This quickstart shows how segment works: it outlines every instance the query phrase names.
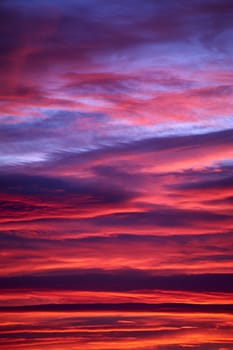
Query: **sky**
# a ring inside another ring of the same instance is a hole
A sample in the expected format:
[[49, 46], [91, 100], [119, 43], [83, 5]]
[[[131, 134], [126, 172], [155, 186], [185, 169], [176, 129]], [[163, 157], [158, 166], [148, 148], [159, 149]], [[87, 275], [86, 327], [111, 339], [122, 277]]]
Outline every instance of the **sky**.
[[232, 114], [233, 88], [233, 4], [231, 0], [28, 0], [2, 0], [0, 6], [0, 268], [0, 350], [79, 350], [233, 350], [233, 118]]

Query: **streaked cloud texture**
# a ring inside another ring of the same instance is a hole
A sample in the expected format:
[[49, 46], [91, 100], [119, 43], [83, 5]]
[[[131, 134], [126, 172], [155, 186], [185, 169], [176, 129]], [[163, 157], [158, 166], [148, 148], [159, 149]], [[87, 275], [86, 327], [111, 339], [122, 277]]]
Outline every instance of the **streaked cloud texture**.
[[57, 350], [73, 349], [98, 350], [233, 350], [233, 333], [233, 168], [232, 65], [233, 3], [229, 0], [157, 0], [58, 0], [2, 0], [0, 6], [0, 261], [0, 349]]

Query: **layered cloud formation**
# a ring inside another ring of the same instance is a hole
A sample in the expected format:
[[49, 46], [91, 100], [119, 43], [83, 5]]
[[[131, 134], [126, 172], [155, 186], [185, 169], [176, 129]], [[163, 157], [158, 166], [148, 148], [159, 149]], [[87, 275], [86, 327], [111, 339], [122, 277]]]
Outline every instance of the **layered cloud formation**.
[[195, 350], [233, 350], [233, 311], [232, 307], [233, 289], [233, 229], [232, 210], [233, 198], [232, 37], [233, 9], [231, 0], [154, 1], [148, 0], [64, 0], [55, 1], [3, 0], [0, 5], [0, 74], [1, 78], [0, 89], [0, 224], [1, 260], [0, 287], [0, 349], [61, 350], [68, 349]]

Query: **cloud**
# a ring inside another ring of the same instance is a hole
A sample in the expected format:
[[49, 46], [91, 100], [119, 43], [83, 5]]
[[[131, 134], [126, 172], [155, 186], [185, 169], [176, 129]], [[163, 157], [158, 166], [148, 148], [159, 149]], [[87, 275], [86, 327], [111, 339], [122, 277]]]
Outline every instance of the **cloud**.
[[61, 350], [69, 348], [115, 350], [187, 349], [212, 350], [228, 349], [232, 343], [232, 246], [232, 168], [233, 146], [232, 99], [232, 2], [228, 0], [161, 1], [141, 0], [79, 0], [55, 1], [3, 0], [0, 5], [0, 114], [0, 190], [1, 272], [0, 276], [1, 304], [0, 327], [1, 349]]
[[[2, 55], [2, 77], [4, 84], [0, 90], [4, 103], [1, 107], [1, 112], [6, 115], [28, 115], [39, 113], [36, 109], [46, 109], [74, 110], [81, 112], [105, 111], [108, 118], [127, 120], [131, 123], [143, 123], [151, 125], [165, 116], [168, 121], [199, 119], [213, 119], [217, 114], [221, 117], [226, 114], [230, 115], [231, 107], [229, 98], [230, 88], [226, 81], [226, 77], [220, 81], [215, 81], [221, 72], [225, 72], [230, 54], [230, 32], [232, 25], [229, 15], [230, 2], [225, 0], [220, 7], [217, 3], [194, 1], [191, 7], [185, 6], [185, 2], [173, 3], [167, 0], [164, 4], [138, 0], [136, 5], [132, 2], [115, 1], [104, 7], [101, 1], [84, 2], [50, 5], [41, 2], [38, 7], [24, 2], [2, 2], [0, 15], [3, 38], [0, 43]], [[216, 60], [220, 54], [224, 69], [218, 64], [218, 72], [212, 70], [211, 79], [202, 77], [202, 73], [196, 69], [200, 82], [190, 74], [194, 66], [183, 67], [183, 56], [181, 50], [186, 52], [186, 56], [193, 60], [202, 66], [209, 65], [209, 56], [216, 50]], [[214, 90], [222, 100], [215, 103], [211, 97]], [[209, 97], [213, 106], [206, 103]], [[199, 102], [204, 95], [206, 101]]]
[[[124, 231], [117, 235], [112, 233], [107, 236], [108, 230], [103, 229], [103, 233], [94, 227], [99, 236], [93, 233], [80, 231], [75, 226], [72, 230], [69, 226], [59, 223], [60, 231], [47, 225], [42, 228], [34, 228], [30, 226], [24, 230], [18, 228], [14, 230], [8, 228], [8, 232], [1, 232], [1, 250], [5, 253], [4, 262], [5, 268], [2, 276], [12, 276], [27, 275], [29, 264], [34, 272], [46, 274], [71, 274], [80, 268], [87, 269], [91, 266], [97, 266], [105, 271], [119, 269], [126, 269], [147, 270], [166, 275], [179, 274], [209, 273], [210, 269], [214, 273], [224, 273], [231, 272], [231, 252], [232, 248], [229, 242], [232, 237], [231, 233], [191, 235], [173, 235], [173, 232], [157, 236], [147, 235], [143, 232], [136, 235], [126, 235]], [[12, 254], [7, 254], [10, 245]], [[55, 251], [57, 255], [51, 255], [51, 251]]]
[[[46, 161], [41, 162], [33, 167], [28, 165], [19, 165], [3, 170], [0, 176], [2, 200], [2, 222], [12, 222], [24, 223], [29, 222], [27, 230], [33, 225], [47, 225], [48, 219], [56, 230], [61, 231], [53, 221], [57, 220], [64, 225], [68, 225], [73, 232], [75, 227], [79, 227], [78, 231], [103, 234], [134, 233], [142, 234], [144, 229], [153, 234], [175, 234], [219, 232], [228, 232], [232, 229], [230, 203], [227, 199], [221, 211], [216, 210], [217, 201], [226, 199], [231, 196], [231, 175], [229, 166], [218, 164], [219, 160], [232, 153], [232, 130], [223, 131], [199, 135], [159, 137], [100, 147], [82, 152], [64, 152], [55, 154]], [[59, 118], [53, 122], [60, 124]]]
[[159, 313], [163, 312], [170, 313], [174, 312], [179, 313], [179, 312], [186, 313], [190, 312], [193, 313], [232, 313], [233, 309], [232, 305], [214, 305], [210, 304], [208, 305], [186, 304], [168, 304], [170, 303], [162, 304], [124, 303], [123, 304], [102, 304], [58, 304], [25, 306], [5, 307], [4, 306], [0, 307], [1, 312], [56, 312], [105, 312], [112, 311], [144, 313], [144, 312]]
[[51, 290], [104, 291], [122, 291], [145, 290], [154, 290], [158, 289], [178, 291], [217, 292], [232, 293], [232, 274], [217, 274], [187, 275], [157, 276], [145, 271], [135, 270], [131, 269], [127, 270], [103, 271], [97, 269], [88, 271], [84, 269], [76, 272], [75, 274], [56, 275], [56, 274], [44, 276], [36, 275], [4, 277], [0, 277], [1, 285], [3, 290], [14, 289], [22, 290], [24, 289]]
[[17, 220], [21, 221], [26, 219], [30, 220], [44, 218], [75, 216], [79, 215], [84, 216], [92, 215], [94, 210], [98, 211], [98, 207], [102, 212], [106, 209], [111, 211], [110, 207], [119, 206], [123, 206], [136, 195], [132, 192], [118, 188], [114, 188], [102, 182], [90, 181], [82, 179], [78, 180], [53, 178], [33, 175], [15, 174], [1, 175], [1, 192], [4, 198], [1, 202], [2, 208], [1, 216], [3, 221]]

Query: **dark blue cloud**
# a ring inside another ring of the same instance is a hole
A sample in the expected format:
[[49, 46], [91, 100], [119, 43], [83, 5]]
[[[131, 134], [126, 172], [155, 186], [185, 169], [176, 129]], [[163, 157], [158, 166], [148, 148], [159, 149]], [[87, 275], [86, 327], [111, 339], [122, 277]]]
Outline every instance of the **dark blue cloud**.
[[147, 271], [130, 269], [106, 271], [98, 269], [87, 270], [87, 269], [80, 270], [73, 274], [67, 273], [64, 275], [60, 274], [56, 275], [55, 273], [47, 275], [27, 275], [7, 277], [0, 277], [1, 290], [10, 290], [14, 289], [21, 290], [58, 290], [95, 291], [116, 291], [121, 292], [125, 291], [156, 290], [206, 292], [216, 292], [233, 293], [233, 274], [206, 274], [184, 275], [159, 276]]

